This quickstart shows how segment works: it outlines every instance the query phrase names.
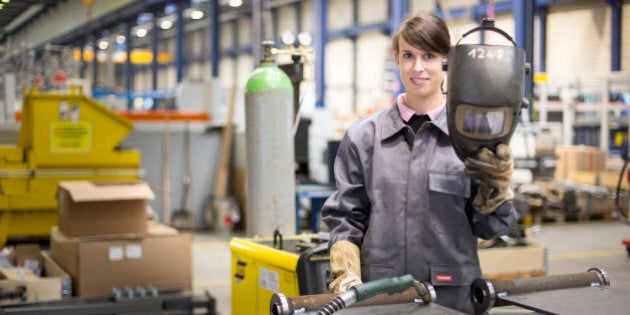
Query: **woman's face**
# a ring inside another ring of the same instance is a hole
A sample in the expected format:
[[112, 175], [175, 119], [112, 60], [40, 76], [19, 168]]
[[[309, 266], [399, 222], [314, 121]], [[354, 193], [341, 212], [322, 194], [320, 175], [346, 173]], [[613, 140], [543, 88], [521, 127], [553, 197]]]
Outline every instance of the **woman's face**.
[[425, 51], [413, 46], [400, 37], [399, 40], [399, 50], [395, 56], [397, 66], [399, 67], [401, 80], [407, 92], [407, 98], [425, 99], [442, 93], [440, 87], [442, 81], [443, 81], [445, 73], [442, 69], [442, 61], [446, 57], [438, 53]]

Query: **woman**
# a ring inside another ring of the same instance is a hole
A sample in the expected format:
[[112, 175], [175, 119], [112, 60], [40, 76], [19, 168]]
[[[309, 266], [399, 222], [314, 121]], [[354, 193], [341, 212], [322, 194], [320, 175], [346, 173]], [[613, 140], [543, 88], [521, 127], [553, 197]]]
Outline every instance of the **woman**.
[[[433, 13], [418, 13], [407, 18], [402, 22], [392, 39], [393, 54], [400, 72], [400, 77], [406, 91], [398, 96], [392, 106], [353, 124], [347, 131], [340, 145], [334, 167], [338, 191], [329, 198], [322, 209], [322, 216], [330, 231], [330, 261], [333, 280], [330, 287], [334, 293], [342, 292], [354, 285], [379, 279], [412, 274], [416, 280], [432, 283], [436, 290], [438, 303], [466, 313], [473, 313], [469, 295], [469, 287], [473, 280], [482, 276], [477, 253], [477, 238], [489, 239], [508, 232], [518, 218], [510, 200], [513, 196], [510, 187], [513, 160], [508, 147], [500, 145], [496, 154], [486, 149], [480, 150], [478, 159], [468, 159], [464, 164], [457, 156], [449, 139], [445, 107], [446, 97], [441, 88], [445, 77], [441, 62], [447, 57], [451, 45], [447, 25]], [[494, 191], [492, 194], [477, 194], [478, 191]]]

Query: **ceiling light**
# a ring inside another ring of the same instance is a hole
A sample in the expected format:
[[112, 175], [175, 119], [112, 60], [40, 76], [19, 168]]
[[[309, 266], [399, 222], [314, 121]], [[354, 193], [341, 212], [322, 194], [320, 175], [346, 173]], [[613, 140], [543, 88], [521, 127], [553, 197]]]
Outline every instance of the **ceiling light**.
[[5, 4], [0, 3], [0, 9], [3, 9], [3, 5]]
[[126, 39], [127, 38], [123, 35], [120, 35], [116, 37], [116, 43], [121, 44], [125, 43]]
[[8, 3], [11, 1], [9, 0], [2, 0], [2, 3]]
[[98, 45], [99, 49], [104, 50], [108, 48], [109, 44], [107, 40], [103, 40], [99, 41]]
[[141, 38], [145, 37], [148, 33], [147, 29], [143, 28], [138, 28], [136, 32], [136, 36]]
[[240, 7], [243, 3], [243, 1], [241, 0], [229, 0], [228, 5], [231, 7]]
[[198, 20], [204, 17], [204, 12], [200, 10], [195, 10], [191, 12], [190, 17], [190, 18], [194, 20]]
[[169, 20], [165, 20], [160, 23], [160, 28], [165, 30], [169, 29], [173, 26], [173, 22]]

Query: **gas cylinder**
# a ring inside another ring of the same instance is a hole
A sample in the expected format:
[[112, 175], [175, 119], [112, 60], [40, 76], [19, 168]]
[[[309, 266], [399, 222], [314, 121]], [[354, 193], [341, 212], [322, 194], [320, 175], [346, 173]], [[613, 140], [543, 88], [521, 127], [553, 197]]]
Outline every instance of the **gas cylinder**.
[[272, 52], [272, 42], [263, 42], [264, 56], [248, 80], [245, 89], [245, 105], [247, 156], [247, 190], [246, 234], [251, 237], [256, 236], [266, 237], [273, 236], [276, 230], [285, 235], [292, 235], [296, 233], [295, 196], [294, 141], [292, 132], [293, 118], [293, 88], [289, 77], [275, 63]]

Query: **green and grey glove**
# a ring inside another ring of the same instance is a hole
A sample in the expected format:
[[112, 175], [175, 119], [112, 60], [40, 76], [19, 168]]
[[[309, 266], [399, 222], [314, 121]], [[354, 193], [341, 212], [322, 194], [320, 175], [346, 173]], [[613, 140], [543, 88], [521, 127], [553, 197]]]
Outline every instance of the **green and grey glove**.
[[513, 199], [514, 194], [511, 188], [513, 165], [514, 163], [511, 154], [511, 150], [506, 144], [499, 144], [496, 149], [496, 154], [489, 149], [483, 147], [479, 152], [477, 158], [466, 158], [465, 163], [465, 171], [467, 176], [480, 181], [480, 187], [473, 201], [473, 207], [482, 214], [489, 214], [495, 211], [503, 202]]

